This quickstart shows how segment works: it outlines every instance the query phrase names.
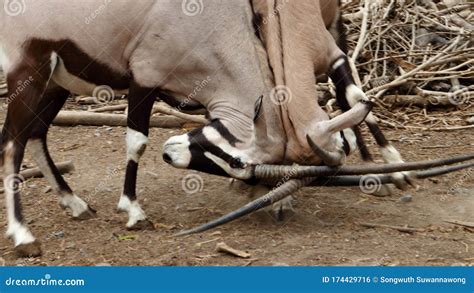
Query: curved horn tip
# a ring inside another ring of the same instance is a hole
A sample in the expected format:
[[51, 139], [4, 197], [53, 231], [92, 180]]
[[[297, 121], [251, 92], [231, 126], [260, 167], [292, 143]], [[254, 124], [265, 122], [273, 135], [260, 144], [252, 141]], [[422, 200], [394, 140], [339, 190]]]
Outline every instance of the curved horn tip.
[[324, 164], [325, 164], [330, 167], [334, 167], [339, 166], [343, 164], [345, 159], [345, 154], [342, 150], [338, 152], [331, 152], [327, 151], [320, 147], [313, 141], [309, 135], [306, 135], [306, 138], [309, 145], [314, 153], [319, 157], [320, 157]]

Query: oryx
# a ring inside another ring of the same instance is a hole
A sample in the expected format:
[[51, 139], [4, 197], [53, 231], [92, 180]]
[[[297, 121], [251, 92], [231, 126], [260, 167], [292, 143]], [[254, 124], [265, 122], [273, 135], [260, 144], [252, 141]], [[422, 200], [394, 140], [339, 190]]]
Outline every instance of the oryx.
[[[138, 163], [146, 148], [150, 114], [156, 95], [168, 103], [182, 109], [204, 107], [209, 113], [210, 123], [187, 134], [171, 138], [164, 146], [163, 158], [176, 167], [189, 168], [251, 181], [258, 179], [259, 173], [255, 172], [255, 165], [262, 163], [284, 163], [293, 162], [319, 164], [328, 152], [338, 152], [345, 146], [340, 131], [353, 127], [365, 119], [371, 108], [370, 102], [364, 101], [337, 118], [330, 120], [324, 111], [304, 112], [307, 116], [306, 135], [312, 139], [305, 142], [287, 132], [280, 106], [268, 99], [272, 88], [271, 73], [262, 44], [255, 34], [251, 6], [247, 0], [221, 2], [216, 0], [205, 1], [205, 6], [192, 11], [181, 1], [153, 0], [131, 1], [71, 1], [66, 5], [60, 0], [26, 0], [18, 3], [23, 5], [18, 13], [9, 8], [10, 1], [3, 0], [0, 12], [0, 45], [1, 59], [8, 85], [8, 111], [1, 139], [8, 226], [7, 235], [13, 238], [15, 249], [20, 256], [40, 255], [40, 245], [25, 223], [21, 210], [17, 178], [27, 142], [42, 172], [61, 197], [61, 205], [70, 209], [74, 218], [87, 219], [96, 213], [88, 204], [73, 192], [54, 166], [46, 145], [47, 129], [70, 93], [91, 94], [98, 87], [107, 86], [118, 92], [128, 93], [127, 163], [124, 186], [117, 208], [128, 213], [127, 229], [152, 228], [137, 200], [135, 191]], [[296, 154], [287, 152], [310, 143], [310, 152]], [[197, 91], [194, 86], [204, 80], [210, 81]]]

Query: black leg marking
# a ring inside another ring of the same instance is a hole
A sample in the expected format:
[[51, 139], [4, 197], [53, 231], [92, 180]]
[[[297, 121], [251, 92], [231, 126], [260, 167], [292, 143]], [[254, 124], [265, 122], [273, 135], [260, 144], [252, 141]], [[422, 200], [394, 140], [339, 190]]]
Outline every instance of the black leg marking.
[[129, 160], [127, 164], [126, 170], [126, 174], [124, 186], [124, 194], [132, 201], [136, 200], [136, 189], [135, 191], [137, 175], [138, 167], [138, 163], [132, 160]]
[[388, 146], [390, 144], [382, 132], [378, 124], [370, 123], [368, 122], [366, 123], [371, 133], [374, 137], [378, 145], [383, 148]]
[[127, 223], [127, 228], [133, 230], [154, 229], [154, 225], [146, 219], [146, 215], [139, 205], [136, 195], [136, 186], [139, 161], [145, 150], [148, 140], [150, 118], [152, 109], [157, 93], [154, 89], [144, 88], [133, 82], [130, 87], [128, 120], [127, 141], [127, 165], [124, 183], [123, 193], [118, 204], [118, 210], [128, 212], [129, 219]]

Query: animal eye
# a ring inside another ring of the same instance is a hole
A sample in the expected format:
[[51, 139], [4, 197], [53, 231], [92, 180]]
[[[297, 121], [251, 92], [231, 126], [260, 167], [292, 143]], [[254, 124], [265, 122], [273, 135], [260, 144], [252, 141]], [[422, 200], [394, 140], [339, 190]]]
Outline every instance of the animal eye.
[[244, 164], [242, 162], [240, 158], [233, 158], [230, 164], [231, 167], [234, 168], [238, 168], [242, 169], [244, 168]]

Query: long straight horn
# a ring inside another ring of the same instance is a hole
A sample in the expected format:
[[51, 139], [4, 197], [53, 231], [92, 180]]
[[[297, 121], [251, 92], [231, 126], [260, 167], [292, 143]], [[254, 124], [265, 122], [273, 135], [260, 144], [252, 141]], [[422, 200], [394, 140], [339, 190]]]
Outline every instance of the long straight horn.
[[256, 165], [254, 171], [254, 176], [259, 179], [279, 179], [285, 177], [293, 178], [314, 177], [326, 176], [347, 175], [383, 174], [396, 172], [420, 170], [459, 163], [474, 159], [474, 153], [472, 154], [462, 155], [449, 158], [445, 158], [436, 160], [429, 160], [416, 162], [376, 165], [378, 164], [364, 165], [346, 165], [335, 168], [326, 166], [286, 166], [264, 165]]
[[200, 226], [192, 229], [186, 230], [176, 234], [175, 236], [183, 236], [203, 232], [245, 216], [279, 201], [312, 182], [315, 178], [306, 178], [304, 179], [296, 179], [290, 180], [263, 196], [232, 212], [224, 216]]
[[[292, 179], [267, 194], [228, 214], [198, 227], [180, 232], [174, 236], [183, 236], [203, 232], [232, 221], [254, 212], [279, 201], [305, 186], [360, 186], [365, 176], [342, 176], [340, 177], [328, 177], [316, 178]], [[411, 175], [415, 178], [423, 179], [442, 175], [460, 170], [474, 167], [474, 163], [467, 163], [460, 165], [440, 168], [424, 171], [417, 172]], [[384, 184], [393, 183], [393, 178], [389, 175], [371, 175], [370, 178], [378, 184]]]
[[320, 147], [307, 135], [307, 137], [306, 135], [307, 141], [313, 152], [316, 155], [321, 159], [324, 164], [330, 167], [334, 167], [339, 166], [343, 164], [345, 160], [345, 154], [342, 150], [338, 152], [332, 152], [325, 150]]
[[[308, 185], [322, 187], [320, 186], [329, 187], [341, 187], [360, 186], [366, 183], [370, 185], [382, 186], [381, 185], [394, 183], [394, 178], [390, 175], [368, 175], [366, 176], [348, 176], [320, 177], [316, 179]], [[439, 176], [450, 173], [465, 169], [474, 168], [474, 163], [466, 163], [459, 165], [432, 169], [424, 171], [420, 171], [410, 174], [411, 177], [417, 179], [424, 179]]]

